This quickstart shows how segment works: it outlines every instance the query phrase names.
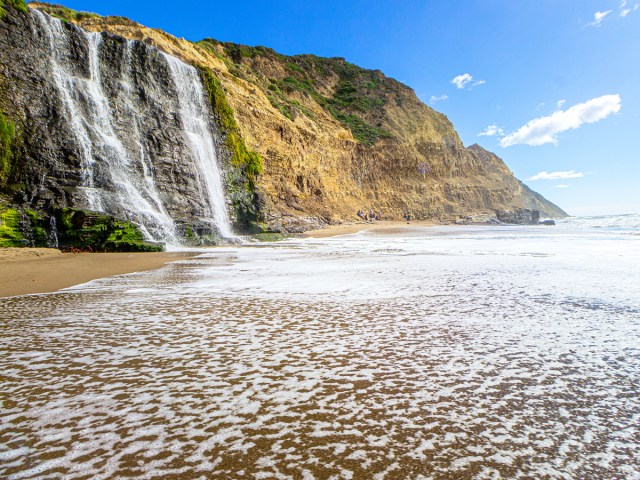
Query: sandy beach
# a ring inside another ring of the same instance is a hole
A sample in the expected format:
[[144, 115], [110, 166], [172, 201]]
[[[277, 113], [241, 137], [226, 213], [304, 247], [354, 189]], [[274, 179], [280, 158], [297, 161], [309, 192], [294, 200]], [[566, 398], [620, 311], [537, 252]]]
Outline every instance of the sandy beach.
[[382, 220], [372, 223], [362, 221], [351, 223], [345, 223], [331, 226], [317, 230], [306, 232], [305, 236], [312, 238], [325, 238], [333, 236], [352, 234], [365, 230], [376, 230], [387, 231], [390, 229], [401, 229], [415, 227], [427, 227], [436, 225], [436, 223], [428, 221], [418, 221], [412, 220], [411, 222], [401, 221], [388, 221]]
[[[194, 254], [186, 252], [130, 253], [61, 253], [58, 249], [38, 248], [0, 248], [0, 297], [50, 292], [109, 276], [156, 269], [169, 262], [188, 258]], [[323, 238], [356, 233], [363, 230], [376, 230], [385, 231], [415, 227], [434, 226], [433, 222], [419, 221], [380, 221], [373, 223], [360, 222], [341, 224], [305, 233], [309, 238]]]
[[57, 249], [4, 248], [0, 250], [0, 297], [50, 292], [109, 276], [156, 269], [169, 262], [189, 258], [192, 254], [184, 252], [134, 253], [62, 253]]

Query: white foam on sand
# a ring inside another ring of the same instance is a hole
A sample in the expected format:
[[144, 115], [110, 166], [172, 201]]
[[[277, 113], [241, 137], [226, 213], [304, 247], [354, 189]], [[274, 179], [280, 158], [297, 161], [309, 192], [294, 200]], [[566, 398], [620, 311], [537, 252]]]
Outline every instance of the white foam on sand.
[[[640, 462], [635, 454], [640, 436], [640, 405], [637, 380], [640, 376], [640, 249], [634, 236], [592, 236], [571, 229], [511, 228], [436, 228], [392, 235], [368, 234], [255, 246], [225, 247], [157, 271], [93, 282], [91, 286], [53, 295], [0, 299], [3, 388], [0, 477], [7, 478], [61, 477], [80, 478], [215, 476], [219, 478], [444, 478], [633, 478], [640, 475]], [[218, 258], [234, 258], [222, 267]]]

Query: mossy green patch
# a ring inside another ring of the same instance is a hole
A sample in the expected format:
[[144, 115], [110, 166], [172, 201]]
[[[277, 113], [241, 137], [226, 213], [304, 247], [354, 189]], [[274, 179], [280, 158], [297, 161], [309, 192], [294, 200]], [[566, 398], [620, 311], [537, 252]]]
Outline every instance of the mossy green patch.
[[120, 221], [109, 215], [102, 213], [66, 208], [57, 212], [56, 216], [59, 227], [58, 236], [61, 247], [76, 248], [94, 251], [163, 251], [163, 246], [145, 241], [140, 229], [133, 223], [125, 221]]
[[255, 219], [257, 214], [254, 202], [255, 200], [256, 179], [263, 171], [263, 158], [256, 152], [248, 149], [242, 137], [231, 107], [228, 102], [221, 84], [210, 69], [205, 67], [200, 67], [200, 71], [210, 104], [221, 129], [224, 133], [225, 142], [231, 154], [231, 166], [237, 171], [227, 174], [227, 185], [237, 221], [241, 228], [250, 221]]
[[0, 213], [0, 247], [22, 247], [26, 246], [21, 229], [21, 224], [22, 216], [18, 210], [10, 208]]
[[251, 237], [253, 239], [262, 242], [276, 242], [286, 240], [288, 236], [280, 233], [274, 232], [266, 232], [262, 233], [252, 234]]
[[88, 18], [99, 18], [100, 16], [94, 13], [77, 11], [60, 5], [52, 5], [48, 4], [46, 5], [39, 5], [39, 9], [52, 16], [66, 22], [79, 22]]
[[215, 114], [226, 136], [225, 140], [232, 153], [232, 164], [243, 168], [247, 174], [251, 189], [255, 188], [255, 177], [263, 172], [263, 164], [262, 157], [256, 152], [248, 150], [242, 138], [232, 110], [227, 100], [219, 80], [215, 77], [210, 69], [201, 66], [200, 70], [209, 98], [210, 103]]
[[0, 19], [3, 19], [6, 15], [7, 11], [6, 7], [13, 7], [20, 11], [26, 13], [28, 10], [25, 0], [0, 0]]
[[9, 206], [3, 202], [0, 206], [0, 247], [46, 247], [48, 242], [48, 234], [45, 228], [44, 215], [32, 210], [24, 209], [17, 207]]
[[12, 147], [16, 138], [16, 131], [14, 123], [4, 115], [0, 109], [0, 186], [5, 185], [11, 169], [11, 162], [13, 154]]
[[394, 137], [391, 133], [382, 128], [373, 126], [369, 124], [356, 115], [343, 113], [331, 107], [330, 111], [335, 118], [339, 120], [350, 129], [354, 137], [362, 143], [369, 146], [373, 145], [381, 138], [390, 138]]

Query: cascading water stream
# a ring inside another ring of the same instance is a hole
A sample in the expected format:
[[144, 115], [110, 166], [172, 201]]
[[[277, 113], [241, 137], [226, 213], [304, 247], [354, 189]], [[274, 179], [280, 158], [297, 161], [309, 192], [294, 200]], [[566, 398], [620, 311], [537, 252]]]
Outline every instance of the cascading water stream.
[[55, 216], [50, 216], [50, 230], [47, 244], [49, 248], [59, 248], [59, 243], [57, 231], [57, 227], [56, 220]]
[[[196, 214], [216, 229], [223, 238], [234, 238], [226, 209], [223, 184], [220, 177], [209, 117], [209, 108], [197, 70], [168, 55], [151, 53], [159, 58], [158, 68], [166, 66], [177, 95], [173, 98], [169, 90], [157, 93], [140, 85], [132, 66], [135, 41], [122, 40], [122, 57], [116, 66], [103, 64], [106, 53], [102, 34], [87, 32], [79, 28], [64, 26], [61, 21], [35, 10], [33, 15], [44, 34], [48, 47], [53, 80], [63, 107], [63, 115], [70, 125], [80, 159], [82, 203], [87, 208], [125, 218], [139, 225], [146, 238], [174, 245], [181, 243], [174, 220], [168, 210], [154, 177], [154, 165], [146, 147], [149, 141], [149, 130], [142, 127], [141, 102], [157, 103], [162, 100], [176, 110], [182, 132], [175, 139], [182, 167], [188, 170], [187, 176], [179, 181], [192, 182], [191, 189], [200, 194], [200, 211]], [[77, 34], [86, 41], [86, 53], [78, 59]]]
[[174, 57], [164, 54], [170, 68], [171, 73], [178, 92], [178, 97], [180, 108], [180, 117], [204, 182], [206, 187], [211, 218], [208, 220], [215, 225], [222, 236], [229, 239], [234, 236], [231, 229], [225, 203], [224, 189], [218, 165], [215, 147], [211, 134], [211, 128], [208, 118], [208, 106], [206, 102], [200, 76], [195, 68], [182, 62]]
[[[49, 40], [52, 67], [54, 78], [81, 149], [81, 163], [84, 190], [89, 208], [110, 213], [124, 211], [128, 219], [138, 224], [147, 238], [172, 243], [178, 243], [175, 224], [164, 208], [154, 184], [141, 177], [137, 162], [129, 155], [114, 129], [110, 105], [101, 85], [99, 50], [102, 40], [101, 34], [82, 31], [88, 46], [89, 78], [76, 76], [72, 64], [70, 66], [63, 56], [71, 51], [69, 33], [60, 20], [34, 11]], [[103, 168], [108, 174], [115, 190], [115, 198], [95, 186], [96, 170], [98, 159], [103, 161]]]

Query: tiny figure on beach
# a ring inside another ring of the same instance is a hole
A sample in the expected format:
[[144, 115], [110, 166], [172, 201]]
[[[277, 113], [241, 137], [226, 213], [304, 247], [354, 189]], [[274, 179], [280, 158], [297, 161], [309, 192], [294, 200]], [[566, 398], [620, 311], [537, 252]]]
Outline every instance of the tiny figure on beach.
[[408, 212], [407, 211], [404, 215], [404, 217], [408, 224], [409, 222], [410, 224], [411, 218], [411, 214]]

